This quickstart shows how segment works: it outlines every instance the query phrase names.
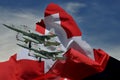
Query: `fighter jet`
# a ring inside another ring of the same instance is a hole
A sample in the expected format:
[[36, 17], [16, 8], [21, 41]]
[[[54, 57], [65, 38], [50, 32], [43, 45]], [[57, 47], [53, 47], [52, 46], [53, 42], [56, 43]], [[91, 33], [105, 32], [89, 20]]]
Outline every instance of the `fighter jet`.
[[[58, 46], [62, 43], [55, 41], [56, 42], [50, 41], [46, 41], [42, 43], [45, 45], [43, 46], [52, 46], [50, 45], [54, 46]], [[23, 39], [26, 39], [24, 41], [26, 44], [26, 41], [30, 41], [35, 43], [38, 44], [39, 44], [39, 41], [38, 41], [27, 36], [23, 36]], [[22, 40], [22, 42], [23, 42], [23, 41]]]
[[[19, 35], [19, 33], [23, 34], [22, 40], [19, 39], [17, 35], [16, 38], [16, 39], [20, 41], [25, 42], [27, 44], [29, 44], [25, 46], [20, 44], [16, 44], [19, 45], [21, 47], [28, 49], [31, 51], [35, 52], [34, 56], [37, 57], [47, 59], [53, 59], [54, 60], [59, 59], [63, 59], [63, 56], [58, 56], [58, 54], [61, 54], [65, 51], [60, 50], [62, 51], [52, 51], [54, 52], [51, 51], [39, 50], [39, 48], [35, 49], [37, 48], [33, 48], [33, 45], [31, 44], [32, 42], [38, 44], [44, 44], [46, 46], [52, 46], [50, 45], [56, 46], [60, 45], [60, 43], [56, 41], [54, 41], [54, 37], [58, 36], [50, 31], [49, 32], [47, 35], [41, 35], [43, 34], [39, 35], [41, 34], [34, 32], [29, 31], [31, 30], [25, 30], [27, 31], [19, 29], [13, 26], [8, 26], [10, 25], [3, 24], [4, 26], [8, 28], [17, 32], [18, 32]], [[52, 38], [53, 42], [50, 41]]]
[[27, 36], [23, 36], [24, 41], [25, 43], [30, 41], [31, 42], [35, 42], [33, 43], [39, 44], [39, 41], [38, 41]]
[[54, 60], [59, 59], [66, 59], [62, 56], [58, 56], [56, 55], [61, 54], [65, 51], [58, 51], [50, 52], [43, 50], [39, 50], [32, 48], [30, 48], [26, 46], [20, 44], [16, 44], [19, 46], [30, 50], [35, 52], [34, 56], [35, 54], [35, 57], [38, 57], [46, 59], [50, 59]]
[[45, 35], [41, 35], [36, 32], [32, 32], [29, 30], [28, 32], [17, 28], [13, 26], [8, 26], [10, 25], [3, 24], [4, 26], [19, 33], [24, 34], [22, 35], [27, 36], [31, 38], [36, 40], [37, 41], [41, 44], [45, 42], [45, 41], [57, 36], [56, 34], [51, 34]]
[[46, 41], [44, 44], [44, 46], [52, 46], [50, 45], [56, 46], [60, 46], [58, 45], [62, 44], [56, 41], [54, 42]]

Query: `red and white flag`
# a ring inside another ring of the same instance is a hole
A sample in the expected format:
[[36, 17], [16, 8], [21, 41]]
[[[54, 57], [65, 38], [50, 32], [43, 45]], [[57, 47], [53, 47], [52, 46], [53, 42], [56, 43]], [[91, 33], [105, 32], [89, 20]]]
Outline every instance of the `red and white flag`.
[[38, 80], [40, 80], [44, 78], [44, 79], [59, 80], [82, 80], [87, 77], [93, 75], [97, 73], [99, 73], [105, 70], [107, 63], [109, 59], [109, 55], [107, 53], [100, 49], [96, 50], [98, 49], [94, 49], [95, 59], [96, 60], [93, 60], [82, 54], [76, 50], [71, 48], [72, 49], [70, 49], [66, 52], [64, 56], [68, 57], [65, 59], [67, 60], [60, 60], [56, 61], [49, 71], [43, 76], [45, 77], [39, 77]]
[[46, 7], [44, 15], [44, 20], [43, 18], [40, 22], [36, 23], [36, 31], [40, 32], [42, 34], [48, 34], [49, 30], [52, 28], [54, 29], [56, 34], [57, 34], [59, 39], [63, 45], [64, 47], [68, 49], [73, 48], [77, 50], [83, 54], [94, 60], [94, 58], [93, 49], [91, 47], [86, 41], [82, 40], [82, 33], [75, 21], [72, 17], [72, 16], [67, 13], [66, 11], [56, 4], [52, 3], [50, 4]]
[[[63, 79], [70, 80], [79, 80], [84, 78], [90, 75], [94, 74], [98, 72], [101, 72], [104, 68], [106, 64], [109, 57], [103, 50], [101, 53], [101, 51], [93, 50], [89, 44], [83, 40], [82, 39], [82, 34], [78, 26], [75, 22], [74, 20], [66, 11], [56, 4], [50, 3], [45, 10], [45, 14], [44, 19], [43, 18], [40, 22], [36, 23], [36, 31], [40, 32], [42, 34], [48, 34], [49, 30], [52, 28], [54, 29], [56, 34], [57, 34], [59, 39], [63, 45], [66, 49], [67, 50], [65, 54], [64, 55], [68, 58], [65, 60], [60, 60], [56, 61], [53, 65], [48, 71], [45, 76], [46, 78], [50, 78], [52, 77], [56, 80], [65, 80]], [[94, 56], [94, 52], [96, 55], [100, 55], [98, 56]], [[96, 53], [95, 51], [96, 51], [98, 52]], [[90, 71], [87, 70], [89, 69]], [[47, 65], [49, 65], [48, 63]], [[40, 77], [39, 79], [41, 79]]]

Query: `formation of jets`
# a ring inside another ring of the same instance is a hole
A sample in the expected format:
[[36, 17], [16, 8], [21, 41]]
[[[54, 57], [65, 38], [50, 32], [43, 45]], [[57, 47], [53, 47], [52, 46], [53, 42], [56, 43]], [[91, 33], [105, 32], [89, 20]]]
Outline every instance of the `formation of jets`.
[[31, 47], [34, 46], [30, 43], [38, 44], [42, 44], [45, 46], [43, 47], [50, 46], [59, 46], [61, 43], [57, 41], [50, 41], [50, 39], [55, 37], [58, 35], [55, 34], [41, 35], [36, 32], [31, 32], [30, 30], [24, 31], [26, 30], [19, 29], [13, 26], [8, 26], [10, 25], [3, 24], [4, 26], [10, 29], [22, 34], [23, 35], [21, 40], [20, 38], [19, 40], [18, 35], [16, 38], [17, 40], [22, 42], [26, 44], [28, 44], [28, 46], [21, 44], [16, 44], [19, 46], [24, 48], [29, 49], [29, 50], [34, 52], [34, 57], [38, 58], [42, 59], [40, 58], [49, 59], [55, 60], [58, 59], [66, 59], [62, 56], [58, 56], [58, 55], [63, 53], [65, 52], [61, 50], [57, 51], [47, 51], [38, 49]]
[[13, 26], [8, 26], [10, 25], [2, 24], [5, 26], [10, 29], [22, 34], [25, 36], [26, 36], [30, 37], [25, 39], [32, 40], [30, 39], [31, 37], [33, 41], [36, 41], [37, 40], [40, 44], [45, 42], [45, 40], [48, 40], [52, 38], [53, 37], [54, 37], [58, 36], [54, 34], [50, 35], [41, 35], [37, 33], [33, 32], [29, 31], [31, 30], [26, 31], [18, 29]]
[[24, 48], [25, 48], [33, 51], [38, 54], [34, 54], [35, 57], [40, 57], [46, 59], [50, 59], [54, 60], [59, 59], [64, 59], [64, 57], [60, 57], [56, 55], [63, 53], [65, 51], [53, 51], [47, 52], [49, 51], [42, 50], [38, 49], [40, 50], [34, 48], [30, 48], [26, 46], [20, 44], [16, 44]]

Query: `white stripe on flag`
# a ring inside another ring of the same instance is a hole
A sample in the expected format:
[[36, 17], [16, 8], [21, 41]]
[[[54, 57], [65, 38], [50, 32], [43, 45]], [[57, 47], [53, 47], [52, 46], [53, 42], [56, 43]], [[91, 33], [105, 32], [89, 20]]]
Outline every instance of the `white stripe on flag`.
[[69, 48], [73, 48], [81, 52], [85, 55], [89, 57], [94, 60], [94, 56], [92, 47], [86, 42], [87, 41], [82, 40], [81, 36], [74, 36], [68, 39], [65, 31], [62, 27], [60, 23], [61, 23], [61, 20], [59, 19], [60, 17], [59, 18], [59, 13], [55, 13], [57, 14], [53, 14], [49, 16], [45, 17], [44, 22], [46, 26], [46, 27], [49, 31], [51, 28], [55, 29], [55, 33], [57, 34], [59, 39], [63, 45], [65, 47], [69, 49]]
[[65, 47], [66, 47], [69, 41], [69, 39], [67, 39], [67, 36], [65, 31], [61, 26], [61, 22], [59, 17], [59, 13], [55, 13], [57, 14], [53, 14], [49, 16], [45, 17], [44, 22], [46, 26], [46, 27], [49, 31], [52, 27], [55, 31], [55, 32], [64, 46]]

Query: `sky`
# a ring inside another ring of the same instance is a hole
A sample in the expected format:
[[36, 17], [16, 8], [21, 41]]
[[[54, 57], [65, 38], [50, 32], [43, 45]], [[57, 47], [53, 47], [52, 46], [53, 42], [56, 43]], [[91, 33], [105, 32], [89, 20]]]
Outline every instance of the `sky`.
[[15, 38], [16, 32], [10, 30], [4, 27], [2, 24], [13, 24], [17, 26], [24, 25], [26, 25], [32, 28], [33, 30], [35, 27], [35, 23], [39, 21], [44, 15], [44, 11], [48, 4], [53, 3], [57, 4], [60, 6], [72, 16], [76, 22], [82, 32], [82, 36], [84, 40], [88, 42], [91, 46], [92, 47], [98, 49], [98, 48], [102, 49], [106, 52], [111, 56], [115, 58], [120, 60], [120, 36], [119, 32], [120, 28], [120, 5], [120, 0], [43, 0], [45, 1], [39, 0], [0, 0], [0, 61], [4, 61], [9, 59], [10, 56], [20, 51], [21, 49], [20, 47], [16, 45], [16, 41], [17, 42]]

